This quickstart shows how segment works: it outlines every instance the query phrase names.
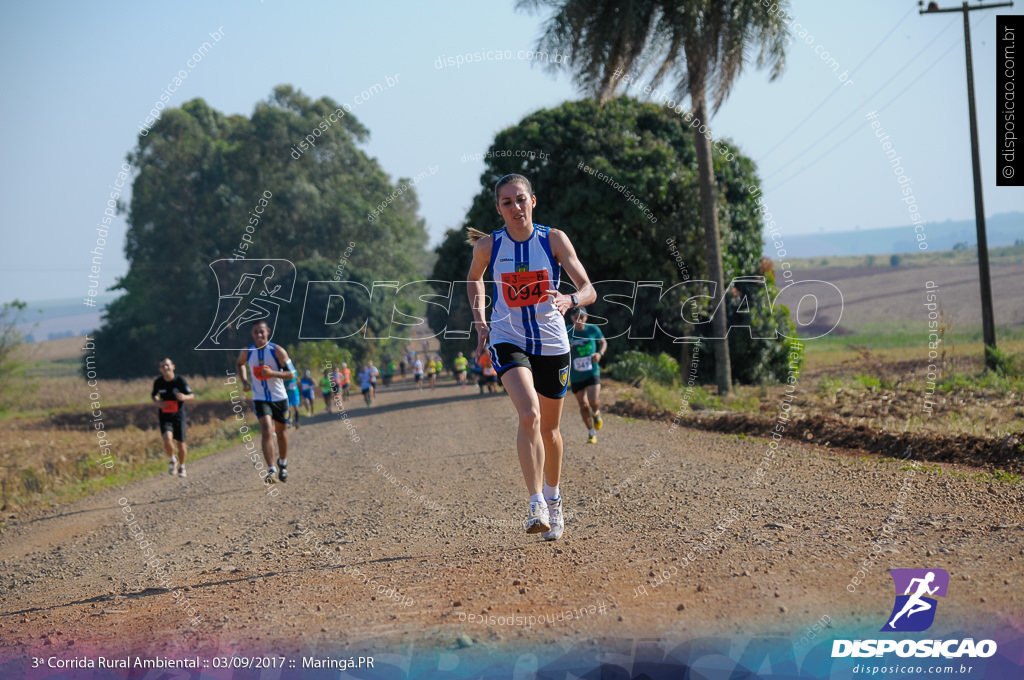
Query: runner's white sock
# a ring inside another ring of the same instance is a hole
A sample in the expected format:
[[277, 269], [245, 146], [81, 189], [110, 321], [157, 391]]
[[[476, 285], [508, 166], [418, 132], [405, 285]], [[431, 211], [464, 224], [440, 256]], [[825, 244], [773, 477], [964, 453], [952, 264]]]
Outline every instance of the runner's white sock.
[[557, 485], [552, 487], [545, 483], [543, 493], [544, 498], [548, 501], [554, 500], [560, 498], [559, 486]]
[[588, 435], [591, 437], [596, 437], [596, 428], [592, 428], [588, 430]]
[[547, 505], [545, 500], [543, 494], [534, 494], [530, 496], [530, 502], [537, 502], [543, 505]]

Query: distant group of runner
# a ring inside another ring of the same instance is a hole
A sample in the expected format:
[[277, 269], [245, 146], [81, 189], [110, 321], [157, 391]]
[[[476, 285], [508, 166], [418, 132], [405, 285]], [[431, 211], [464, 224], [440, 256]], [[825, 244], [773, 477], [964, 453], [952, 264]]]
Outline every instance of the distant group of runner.
[[[541, 533], [546, 540], [557, 540], [564, 532], [564, 515], [560, 488], [563, 441], [559, 430], [564, 396], [570, 389], [576, 398], [589, 443], [595, 443], [604, 422], [600, 410], [600, 365], [608, 346], [599, 327], [587, 324], [586, 305], [596, 300], [596, 292], [565, 233], [533, 223], [532, 215], [537, 199], [527, 178], [515, 174], [502, 177], [495, 186], [495, 208], [506, 224], [491, 235], [469, 229], [474, 258], [468, 274], [469, 299], [478, 336], [477, 349], [468, 357], [459, 351], [449, 366], [456, 384], [466, 390], [472, 374], [480, 393], [496, 393], [499, 384], [510, 397], [519, 417], [516, 446], [529, 497], [526, 533]], [[343, 410], [353, 382], [358, 384], [367, 408], [375, 401], [378, 379], [390, 386], [397, 364], [388, 356], [381, 371], [371, 359], [354, 375], [346, 362], [324, 369], [319, 379], [307, 368], [300, 377], [285, 348], [270, 341], [271, 329], [266, 320], [255, 321], [251, 328], [253, 343], [236, 357], [237, 374], [246, 393], [252, 392], [253, 409], [259, 422], [268, 483], [288, 480], [288, 424], [298, 428], [303, 409], [308, 418], [314, 416], [317, 381], [328, 413], [336, 406]], [[159, 422], [170, 473], [184, 478], [187, 453], [185, 402], [195, 398], [185, 378], [175, 374], [173, 362], [168, 357], [159, 362], [160, 377], [155, 380], [151, 398], [161, 403]], [[422, 356], [407, 346], [396, 369], [404, 379], [408, 368], [418, 389], [435, 389], [446, 367], [438, 354], [431, 355], [424, 339]], [[496, 290], [490, 322], [486, 319], [484, 274], [490, 269]], [[557, 291], [563, 268], [579, 291], [568, 296]]]
[[[284, 347], [269, 341], [272, 330], [266, 320], [258, 320], [251, 327], [253, 343], [239, 354], [236, 363], [236, 372], [245, 392], [252, 393], [253, 410], [260, 425], [262, 450], [269, 474], [265, 479], [269, 483], [287, 481], [289, 444], [287, 429], [290, 425], [298, 430], [303, 410], [309, 418], [315, 414], [315, 393], [317, 386], [310, 369], [304, 370], [301, 378]], [[160, 404], [159, 423], [164, 448], [168, 457], [170, 474], [186, 478], [187, 436], [186, 402], [195, 398], [186, 378], [175, 373], [175, 366], [171, 358], [164, 358], [157, 364], [161, 375], [154, 382], [151, 398]], [[327, 414], [343, 408], [353, 382], [352, 372], [345, 361], [336, 368], [323, 370], [319, 385]], [[366, 405], [370, 408], [375, 400], [378, 378], [386, 386], [391, 384], [395, 371], [395, 362], [387, 359], [383, 373], [371, 359], [355, 376]], [[436, 376], [444, 369], [441, 359], [428, 359], [431, 389], [436, 386]], [[416, 358], [412, 369], [421, 371], [417, 381], [422, 389], [422, 362]], [[403, 360], [402, 371], [404, 377], [405, 365]]]
[[[448, 367], [457, 386], [463, 389], [468, 387], [470, 373], [480, 393], [496, 393], [498, 385], [498, 377], [488, 352], [474, 353], [468, 358], [459, 351]], [[405, 374], [404, 367], [407, 365], [411, 367], [412, 375], [418, 389], [422, 389], [425, 381], [430, 390], [436, 390], [437, 382], [447, 369], [439, 355], [428, 355], [425, 362], [414, 352], [408, 350], [402, 363], [402, 373], [403, 379]]]

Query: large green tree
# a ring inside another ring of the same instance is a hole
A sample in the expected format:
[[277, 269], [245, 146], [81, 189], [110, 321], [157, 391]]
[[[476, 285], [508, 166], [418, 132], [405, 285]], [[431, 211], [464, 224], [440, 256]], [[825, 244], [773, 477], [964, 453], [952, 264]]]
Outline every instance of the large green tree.
[[[364, 281], [405, 279], [428, 269], [427, 236], [414, 190], [407, 188], [393, 196], [404, 180], [391, 181], [378, 164], [358, 147], [370, 135], [354, 116], [327, 97], [314, 101], [289, 86], [278, 86], [267, 100], [258, 103], [251, 117], [223, 115], [198, 98], [166, 112], [127, 157], [136, 172], [128, 214], [126, 254], [131, 268], [115, 285], [126, 293], [109, 306], [95, 345], [104, 376], [125, 377], [151, 373], [159, 357], [172, 355], [182, 373], [213, 373], [234, 359], [225, 352], [193, 351], [208, 330], [217, 306], [217, 286], [209, 264], [236, 253], [250, 222], [250, 213], [263, 196], [267, 203], [244, 257], [288, 259], [298, 266], [298, 283], [291, 307], [283, 312], [274, 340], [289, 342], [297, 338], [297, 320], [305, 291], [305, 280], [332, 279], [336, 264], [349, 250], [342, 278]], [[390, 204], [370, 222], [367, 215], [386, 200]], [[315, 129], [314, 146], [304, 141]], [[345, 342], [356, 344], [358, 336]]]
[[[518, 0], [519, 8], [553, 10], [538, 42], [538, 50], [572, 55], [572, 59], [557, 64], [550, 62], [553, 68], [569, 68], [579, 86], [603, 103], [611, 100], [625, 83], [623, 76], [651, 72], [649, 85], [653, 88], [668, 78], [680, 97], [688, 93], [697, 123], [693, 132], [698, 168], [708, 278], [715, 284], [714, 295], [720, 302], [726, 294], [714, 166], [710, 141], [704, 132], [710, 127], [708, 100], [712, 114], [723, 104], [749, 57], [756, 52], [756, 66], [769, 67], [772, 80], [782, 74], [788, 33], [785, 22], [787, 0], [777, 0], [769, 10], [761, 0], [631, 0], [625, 3], [605, 0]], [[727, 342], [715, 339], [716, 377], [720, 394], [728, 392], [733, 382]], [[727, 320], [723, 314], [711, 318], [716, 337], [724, 339]]]
[[[534, 221], [566, 231], [593, 282], [624, 281], [622, 284], [598, 284], [599, 294], [635, 294], [635, 303], [625, 298], [622, 306], [599, 300], [590, 311], [609, 320], [606, 330], [621, 337], [610, 341], [610, 362], [623, 349], [673, 353], [688, 365], [690, 354], [686, 345], [673, 344], [673, 336], [712, 337], [708, 319], [713, 307], [708, 297], [688, 305], [686, 320], [698, 319], [697, 325], [683, 320], [679, 308], [685, 297], [705, 292], [706, 286], [693, 284], [684, 298], [673, 293], [659, 302], [659, 295], [689, 277], [696, 279], [706, 269], [696, 153], [685, 119], [663, 106], [621, 97], [602, 106], [591, 100], [566, 103], [554, 109], [538, 111], [497, 135], [480, 179], [481, 186], [466, 217], [466, 224], [487, 233], [503, 226], [494, 206], [493, 185], [501, 175], [518, 171], [531, 179], [538, 198]], [[754, 326], [754, 335], [774, 338], [776, 329], [794, 337], [787, 310], [769, 306], [777, 293], [771, 271], [762, 264], [762, 224], [757, 204], [745, 187], [758, 182], [752, 161], [738, 154], [732, 162], [715, 159], [718, 210], [722, 216], [725, 278], [766, 276], [767, 294], [750, 283], [733, 286], [725, 304], [731, 324]], [[728, 334], [730, 348], [741, 357], [735, 377], [742, 382], [771, 381], [785, 375], [787, 342], [773, 339], [753, 340], [747, 329], [736, 327]], [[471, 261], [471, 247], [465, 243], [466, 231], [452, 229], [438, 247], [432, 279], [464, 281]], [[450, 313], [432, 305], [430, 320], [433, 330], [468, 330], [471, 319], [464, 287], [456, 290]], [[462, 340], [445, 339], [441, 347], [445, 357], [474, 349], [475, 337]], [[525, 158], [506, 154], [508, 150], [541, 150], [545, 157]], [[701, 379], [714, 378], [713, 364], [702, 362]], [[661, 281], [664, 286], [635, 287], [639, 281]], [[630, 193], [648, 208], [647, 214], [630, 199]], [[614, 179], [612, 185], [597, 176], [597, 172]], [[655, 331], [655, 321], [667, 332]]]

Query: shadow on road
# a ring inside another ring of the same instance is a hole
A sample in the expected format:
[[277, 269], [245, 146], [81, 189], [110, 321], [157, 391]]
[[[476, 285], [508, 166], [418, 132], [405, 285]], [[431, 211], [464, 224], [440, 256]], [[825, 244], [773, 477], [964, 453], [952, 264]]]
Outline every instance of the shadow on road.
[[[497, 396], [504, 396], [504, 392], [499, 392], [482, 395], [468, 387], [464, 392], [447, 396], [442, 396], [436, 392], [424, 391], [424, 398], [398, 402], [381, 404], [377, 401], [373, 406], [367, 407], [360, 396], [353, 396], [346, 402], [345, 412], [351, 420], [379, 413], [391, 413], [425, 406], [464, 403], [493, 398]], [[314, 422], [322, 422], [328, 418], [338, 419], [342, 416], [336, 411], [329, 415], [325, 414], [320, 414], [313, 416]], [[378, 400], [382, 393], [386, 395], [393, 391], [390, 387], [387, 392], [378, 391]]]
[[[365, 560], [343, 565], [312, 566], [303, 568], [255, 573], [244, 576], [200, 583], [181, 584], [177, 587], [196, 589], [249, 582], [256, 582], [270, 577], [321, 571], [337, 571], [353, 566], [365, 566], [375, 563], [414, 560], [414, 556], [399, 557]], [[73, 606], [105, 602], [113, 602], [119, 599], [133, 600], [172, 593], [172, 589], [149, 587], [139, 591], [95, 596], [90, 598], [54, 604], [42, 607], [33, 607], [20, 610], [0, 613], [0, 619], [12, 616], [41, 612], [49, 612]], [[92, 615], [101, 615], [98, 612]]]

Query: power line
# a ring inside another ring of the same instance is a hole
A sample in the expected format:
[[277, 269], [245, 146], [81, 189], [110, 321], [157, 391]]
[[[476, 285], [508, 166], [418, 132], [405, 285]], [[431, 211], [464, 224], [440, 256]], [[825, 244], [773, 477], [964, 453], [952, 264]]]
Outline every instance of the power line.
[[[875, 110], [880, 112], [901, 97], [908, 93], [921, 78], [940, 63], [942, 59], [961, 43], [958, 40], [952, 44], [935, 60], [912, 80], [907, 87]], [[861, 131], [858, 125], [852, 132], [815, 159], [779, 183], [770, 189], [777, 190], [794, 178], [804, 172]], [[988, 17], [977, 22], [976, 28], [982, 24]]]
[[918, 59], [950, 28], [955, 25], [957, 21], [950, 21], [946, 28], [935, 36], [931, 41], [900, 68], [896, 70], [895, 74], [859, 104], [846, 116], [802, 151], [782, 165], [788, 167], [810, 151], [839, 128], [848, 120], [855, 115], [873, 98], [894, 80], [901, 75], [906, 68]]
[[[759, 164], [794, 134], [840, 90], [845, 86], [845, 83], [841, 83], [819, 103], [817, 107], [813, 110], [803, 119], [778, 142], [756, 161]], [[911, 8], [855, 67], [850, 72], [851, 77], [876, 52], [889, 37], [913, 12], [915, 8]]]

